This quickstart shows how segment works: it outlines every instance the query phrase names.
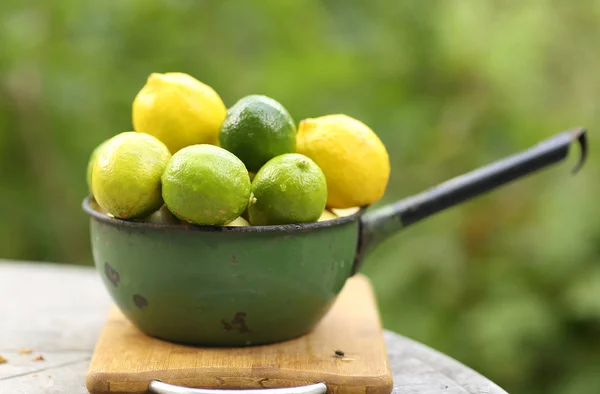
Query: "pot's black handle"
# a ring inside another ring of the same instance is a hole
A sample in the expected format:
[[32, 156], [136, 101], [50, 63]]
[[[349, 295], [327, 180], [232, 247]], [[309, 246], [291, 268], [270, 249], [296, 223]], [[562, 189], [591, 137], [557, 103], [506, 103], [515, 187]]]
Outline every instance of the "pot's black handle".
[[560, 161], [566, 158], [571, 142], [578, 141], [581, 147], [581, 158], [573, 170], [573, 174], [583, 166], [587, 153], [586, 128], [577, 128], [556, 135], [523, 152], [498, 161], [458, 177], [452, 179], [424, 192], [365, 214], [361, 219], [361, 233], [357, 256], [354, 265], [354, 273], [358, 270], [359, 266], [366, 254], [383, 240], [393, 233], [401, 229], [443, 210], [503, 185], [538, 170]]

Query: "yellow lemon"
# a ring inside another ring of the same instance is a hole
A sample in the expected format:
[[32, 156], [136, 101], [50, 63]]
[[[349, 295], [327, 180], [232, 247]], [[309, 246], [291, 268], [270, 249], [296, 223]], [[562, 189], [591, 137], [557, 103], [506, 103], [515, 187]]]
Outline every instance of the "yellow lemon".
[[226, 117], [227, 110], [221, 98], [211, 87], [184, 73], [153, 73], [149, 76], [145, 85], [137, 95], [133, 103], [133, 123], [135, 131], [150, 134], [162, 141], [169, 149], [172, 154], [187, 146], [198, 144], [209, 144], [218, 145], [218, 137], [221, 125]]
[[224, 225], [227, 226], [235, 226], [233, 227], [240, 226], [250, 226], [249, 222], [241, 216], [234, 220]]
[[331, 212], [325, 209], [318, 220], [319, 222], [323, 221], [327, 221], [332, 220], [338, 218], [338, 216]]
[[353, 215], [359, 211], [361, 207], [350, 207], [352, 208], [337, 209], [333, 208], [332, 210], [331, 208], [331, 212], [339, 217], [344, 217]]
[[326, 177], [328, 194], [327, 207], [332, 208], [347, 208], [371, 204], [382, 197], [387, 185], [390, 173], [389, 157], [386, 148], [376, 134], [365, 124], [351, 117], [341, 114], [337, 114], [307, 119], [300, 122], [297, 137], [297, 152], [311, 158], [322, 170]]

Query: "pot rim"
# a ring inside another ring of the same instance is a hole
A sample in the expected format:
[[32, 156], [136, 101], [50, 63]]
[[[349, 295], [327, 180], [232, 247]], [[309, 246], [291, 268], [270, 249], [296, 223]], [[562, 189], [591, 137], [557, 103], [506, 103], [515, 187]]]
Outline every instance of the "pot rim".
[[118, 227], [128, 227], [143, 230], [162, 230], [192, 232], [225, 232], [248, 233], [265, 233], [263, 232], [287, 233], [302, 232], [307, 230], [334, 227], [356, 221], [364, 214], [369, 206], [363, 206], [355, 213], [351, 215], [326, 221], [295, 224], [260, 226], [228, 226], [206, 225], [196, 225], [194, 224], [186, 225], [161, 224], [146, 222], [120, 219], [112, 217], [97, 211], [90, 205], [94, 199], [92, 195], [88, 195], [82, 202], [82, 207], [85, 212], [93, 218], [101, 222], [109, 224]]

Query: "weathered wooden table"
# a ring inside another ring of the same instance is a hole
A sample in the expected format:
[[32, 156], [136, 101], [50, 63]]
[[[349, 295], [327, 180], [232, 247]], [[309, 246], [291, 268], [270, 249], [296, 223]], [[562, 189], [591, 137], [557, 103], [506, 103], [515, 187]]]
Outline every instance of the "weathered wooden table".
[[[79, 394], [87, 393], [84, 382], [85, 373], [99, 332], [103, 324], [110, 301], [94, 269], [61, 265], [0, 261], [0, 354], [8, 361], [0, 365], [0, 394], [52, 394], [56, 393]], [[448, 393], [496, 394], [506, 392], [495, 384], [458, 362], [423, 345], [393, 333], [385, 331], [385, 337], [394, 378], [394, 393], [419, 394]], [[21, 349], [33, 349], [31, 354], [19, 354]]]

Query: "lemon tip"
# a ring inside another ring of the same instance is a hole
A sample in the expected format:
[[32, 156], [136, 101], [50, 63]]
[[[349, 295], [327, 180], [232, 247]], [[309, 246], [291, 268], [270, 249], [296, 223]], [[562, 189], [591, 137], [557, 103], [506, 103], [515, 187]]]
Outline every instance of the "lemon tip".
[[154, 72], [150, 74], [147, 79], [147, 83], [149, 84], [157, 82], [162, 81], [164, 74]]

